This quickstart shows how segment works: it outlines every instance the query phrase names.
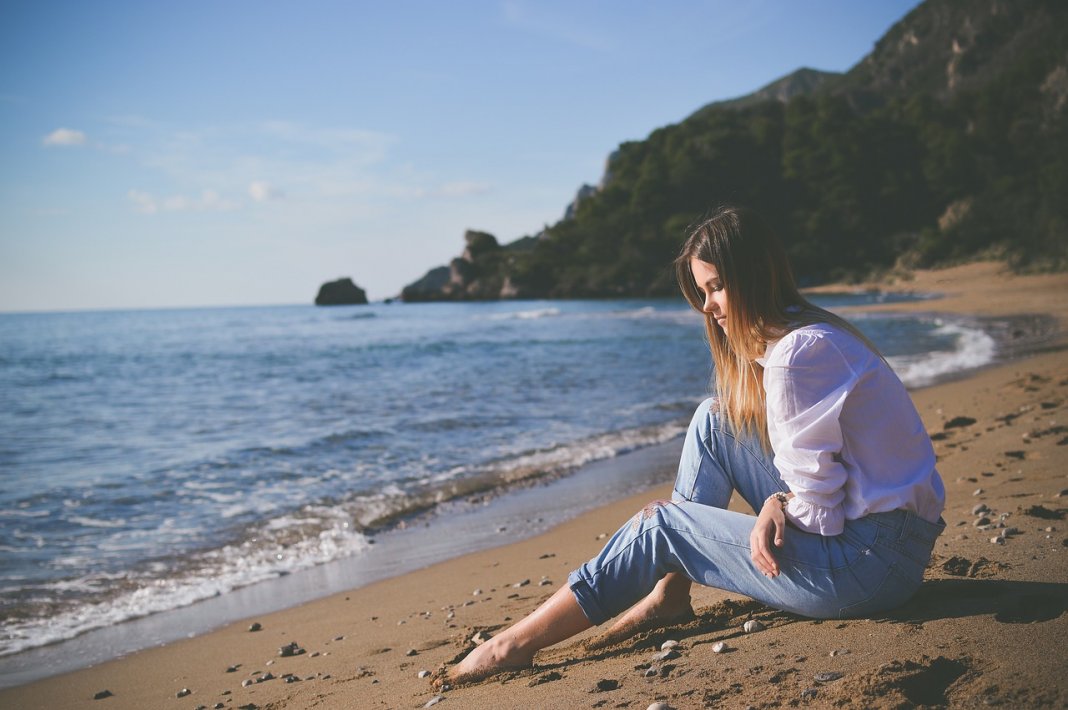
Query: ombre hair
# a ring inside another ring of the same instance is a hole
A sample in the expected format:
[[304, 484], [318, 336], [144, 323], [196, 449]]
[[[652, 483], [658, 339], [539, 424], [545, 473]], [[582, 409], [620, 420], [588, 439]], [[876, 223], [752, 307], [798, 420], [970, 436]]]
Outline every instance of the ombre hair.
[[[765, 396], [762, 379], [763, 367], [754, 360], [763, 356], [768, 344], [800, 326], [816, 323], [829, 323], [851, 333], [878, 355], [878, 350], [863, 334], [843, 319], [811, 303], [799, 292], [784, 249], [772, 229], [757, 213], [744, 207], [724, 206], [715, 210], [712, 216], [693, 227], [675, 262], [676, 276], [683, 294], [690, 305], [704, 316], [707, 336], [715, 367], [715, 388], [721, 413], [735, 430], [757, 436], [769, 450]], [[704, 309], [704, 299], [692, 274], [691, 262], [694, 258], [715, 266], [727, 297], [726, 333]]]

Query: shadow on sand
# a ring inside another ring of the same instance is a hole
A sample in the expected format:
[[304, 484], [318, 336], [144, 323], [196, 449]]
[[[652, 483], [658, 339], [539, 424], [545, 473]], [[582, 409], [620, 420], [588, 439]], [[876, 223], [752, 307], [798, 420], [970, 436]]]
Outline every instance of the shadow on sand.
[[1004, 623], [1028, 623], [1052, 620], [1058, 617], [1068, 609], [1068, 584], [1018, 581], [968, 579], [936, 579], [925, 581], [914, 597], [906, 604], [888, 613], [883, 617], [887, 620], [917, 622], [993, 614], [995, 620]]

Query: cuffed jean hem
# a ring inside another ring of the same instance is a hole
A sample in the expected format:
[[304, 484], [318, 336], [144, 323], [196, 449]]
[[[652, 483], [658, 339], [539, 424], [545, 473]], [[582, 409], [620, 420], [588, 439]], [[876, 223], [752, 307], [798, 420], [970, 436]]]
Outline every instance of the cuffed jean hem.
[[605, 613], [597, 602], [593, 590], [588, 582], [580, 576], [579, 570], [575, 570], [569, 575], [568, 584], [579, 606], [592, 625], [597, 626], [612, 618]]

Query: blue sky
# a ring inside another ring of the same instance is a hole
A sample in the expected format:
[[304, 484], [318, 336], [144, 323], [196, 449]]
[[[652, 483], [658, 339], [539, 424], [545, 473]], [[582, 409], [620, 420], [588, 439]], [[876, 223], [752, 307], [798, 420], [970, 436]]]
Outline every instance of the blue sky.
[[464, 229], [486, 230], [505, 243], [554, 223], [581, 184], [598, 182], [607, 154], [623, 141], [639, 139], [712, 101], [747, 93], [801, 66], [845, 71], [868, 53], [879, 36], [917, 4], [916, 0], [617, 2], [506, 0], [494, 2], [290, 2], [18, 1], [0, 2], [0, 311], [310, 303], [322, 281], [349, 275], [375, 299], [384, 298], [461, 252]]

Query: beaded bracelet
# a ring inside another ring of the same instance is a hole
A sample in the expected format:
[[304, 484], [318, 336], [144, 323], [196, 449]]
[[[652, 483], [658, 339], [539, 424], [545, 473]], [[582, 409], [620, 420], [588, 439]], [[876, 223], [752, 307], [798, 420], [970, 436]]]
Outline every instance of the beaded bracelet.
[[766, 499], [765, 503], [773, 499], [777, 501], [781, 506], [782, 510], [785, 511], [789, 500], [787, 493], [781, 491], [777, 491], [771, 495]]

